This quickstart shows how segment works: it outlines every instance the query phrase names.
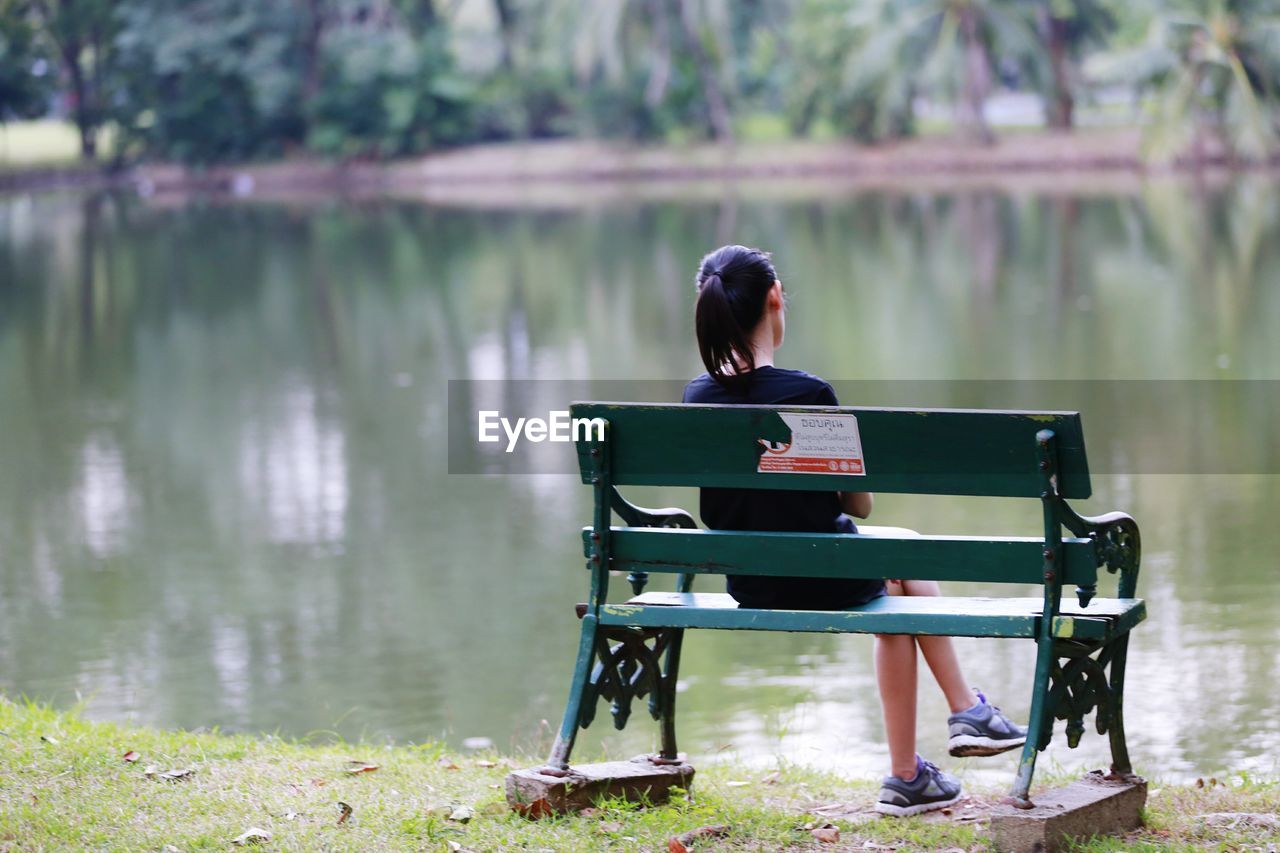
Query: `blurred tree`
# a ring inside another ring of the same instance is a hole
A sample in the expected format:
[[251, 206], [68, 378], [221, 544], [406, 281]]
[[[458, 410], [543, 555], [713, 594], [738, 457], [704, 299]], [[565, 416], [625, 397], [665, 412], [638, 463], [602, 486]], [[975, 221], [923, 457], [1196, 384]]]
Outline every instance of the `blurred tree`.
[[644, 137], [661, 136], [672, 130], [705, 127], [711, 137], [725, 141], [733, 138], [726, 56], [732, 53], [730, 11], [723, 0], [600, 0], [589, 5], [575, 47], [575, 76], [589, 87], [585, 100], [588, 123], [605, 133]]
[[817, 46], [805, 59], [797, 124], [806, 125], [814, 113], [827, 112], [838, 126], [865, 140], [898, 136], [912, 127], [912, 101], [918, 93], [953, 102], [958, 126], [965, 136], [985, 143], [994, 139], [983, 110], [993, 86], [996, 59], [1006, 59], [1017, 66], [1032, 63], [1040, 53], [1033, 10], [1022, 0], [872, 0], [851, 6], [838, 0], [805, 0], [796, 15], [797, 36], [792, 43]]
[[71, 109], [80, 137], [81, 155], [86, 159], [95, 159], [97, 152], [97, 133], [107, 120], [114, 74], [115, 39], [119, 29], [113, 0], [34, 0], [27, 6], [42, 35], [50, 45], [70, 86]]
[[324, 154], [348, 156], [396, 156], [424, 150], [433, 145], [466, 141], [471, 131], [470, 103], [474, 96], [471, 84], [454, 70], [452, 58], [439, 30], [427, 29], [417, 38], [398, 11], [379, 18], [339, 17], [328, 30], [321, 53], [321, 83], [309, 110], [308, 145]]
[[390, 156], [418, 152], [434, 144], [464, 140], [470, 132], [471, 84], [457, 74], [434, 6], [424, 0], [305, 0], [266, 4], [245, 0], [121, 0], [119, 14], [122, 28], [118, 40], [124, 84], [117, 115], [127, 138], [149, 153], [194, 163], [281, 155], [304, 145], [325, 154], [339, 156]]
[[53, 85], [52, 74], [47, 71], [48, 62], [32, 20], [31, 3], [24, 0], [0, 0], [0, 123], [17, 118], [30, 118], [44, 113]]
[[138, 143], [148, 152], [192, 163], [280, 154], [305, 136], [298, 40], [303, 11], [293, 4], [264, 4], [248, 0], [121, 0], [117, 7], [121, 28], [117, 41], [123, 89], [116, 114], [126, 140]]
[[[1047, 55], [1048, 78], [1041, 87], [1045, 102], [1047, 125], [1056, 129], [1069, 129], [1073, 126], [1075, 106], [1082, 81], [1078, 67], [1086, 51], [1102, 47], [1116, 26], [1116, 19], [1107, 0], [1037, 0], [1038, 29]], [[1036, 73], [1044, 63], [1037, 59], [1031, 63], [1032, 77], [1042, 77]]]
[[1134, 48], [1096, 56], [1088, 68], [1097, 80], [1130, 84], [1155, 94], [1156, 102], [1148, 139], [1148, 151], [1155, 156], [1179, 155], [1190, 144], [1194, 159], [1203, 160], [1208, 136], [1215, 135], [1233, 152], [1261, 156], [1275, 136], [1276, 105], [1280, 92], [1280, 3], [1275, 0], [1168, 0], [1151, 21], [1146, 40]]

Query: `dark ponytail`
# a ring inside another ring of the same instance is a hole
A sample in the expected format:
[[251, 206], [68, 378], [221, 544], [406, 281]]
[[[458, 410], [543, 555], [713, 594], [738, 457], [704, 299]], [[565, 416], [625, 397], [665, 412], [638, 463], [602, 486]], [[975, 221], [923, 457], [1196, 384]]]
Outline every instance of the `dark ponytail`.
[[728, 245], [711, 252], [702, 259], [696, 276], [698, 295], [695, 310], [695, 325], [700, 355], [709, 375], [718, 383], [737, 392], [743, 392], [756, 365], [749, 336], [763, 317], [767, 295], [778, 277], [767, 252], [736, 245]]

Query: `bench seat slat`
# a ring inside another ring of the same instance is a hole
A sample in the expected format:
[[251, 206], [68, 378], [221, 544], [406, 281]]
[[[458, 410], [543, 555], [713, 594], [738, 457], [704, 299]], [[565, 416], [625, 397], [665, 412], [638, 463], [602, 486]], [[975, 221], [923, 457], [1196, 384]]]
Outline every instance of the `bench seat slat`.
[[[611, 527], [612, 570], [631, 572], [756, 575], [782, 577], [908, 578], [950, 581], [1043, 584], [1043, 539], [1028, 537], [905, 536]], [[1061, 571], [1064, 584], [1093, 585], [1098, 581], [1094, 545], [1087, 539], [1065, 538], [1063, 542]], [[583, 530], [584, 552], [591, 553], [590, 527]]]
[[[996, 637], [1036, 637], [1043, 599], [1027, 597], [990, 598], [966, 597], [885, 596], [860, 607], [841, 611], [766, 610], [742, 608], [726, 593], [649, 592], [621, 604], [608, 604], [601, 607], [600, 624], [621, 626], [835, 632], [840, 633], [901, 633], [935, 635]], [[1095, 599], [1085, 608], [1064, 598], [1054, 628], [1055, 637], [1100, 640], [1125, 632], [1145, 618], [1145, 602], [1141, 599]]]

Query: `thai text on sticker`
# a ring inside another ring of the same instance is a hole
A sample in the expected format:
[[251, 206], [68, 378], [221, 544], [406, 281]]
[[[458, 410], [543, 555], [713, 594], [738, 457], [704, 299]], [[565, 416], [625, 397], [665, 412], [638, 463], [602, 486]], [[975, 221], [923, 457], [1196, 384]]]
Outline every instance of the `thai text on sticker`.
[[800, 473], [860, 476], [866, 474], [865, 465], [856, 416], [851, 414], [819, 414], [778, 412], [779, 416], [790, 429], [791, 437], [787, 443], [756, 439], [765, 448], [758, 461], [757, 471], [761, 473]]

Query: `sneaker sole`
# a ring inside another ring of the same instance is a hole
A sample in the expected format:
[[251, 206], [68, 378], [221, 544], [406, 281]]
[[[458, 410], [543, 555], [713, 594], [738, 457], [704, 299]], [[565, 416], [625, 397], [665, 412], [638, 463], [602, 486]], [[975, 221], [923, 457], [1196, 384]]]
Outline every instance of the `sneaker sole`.
[[962, 795], [958, 793], [955, 797], [948, 799], [908, 806], [900, 806], [892, 804], [877, 802], [875, 809], [878, 814], [895, 817], [907, 817], [941, 809], [951, 806], [960, 800]]
[[968, 757], [991, 756], [1022, 747], [1025, 742], [1025, 737], [1019, 738], [996, 739], [987, 737], [971, 735], [959, 735], [950, 738], [948, 746], [948, 753], [954, 757]]

